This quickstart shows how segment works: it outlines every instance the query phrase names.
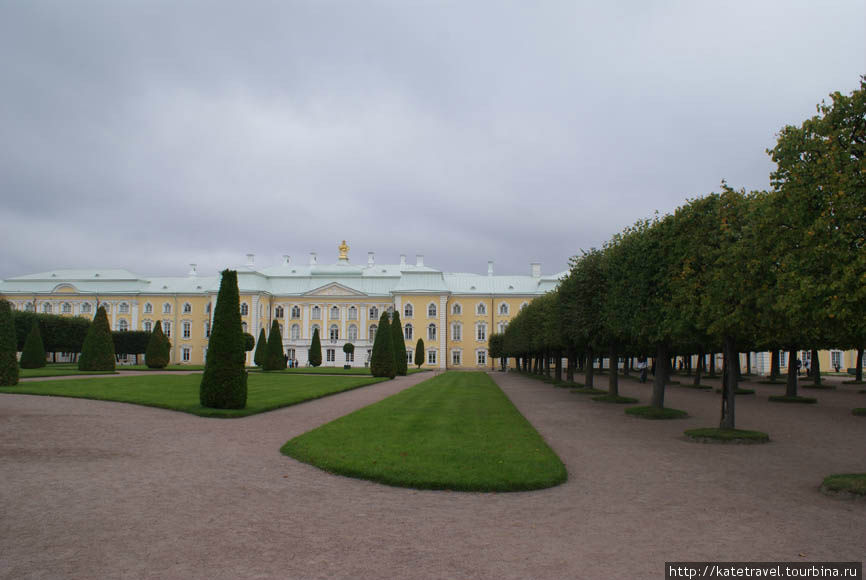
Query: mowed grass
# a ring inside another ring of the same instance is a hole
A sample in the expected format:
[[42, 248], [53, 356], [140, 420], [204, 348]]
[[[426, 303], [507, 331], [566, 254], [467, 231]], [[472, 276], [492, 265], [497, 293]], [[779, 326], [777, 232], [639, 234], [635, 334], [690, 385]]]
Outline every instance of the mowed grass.
[[110, 371], [80, 371], [76, 368], [55, 368], [48, 366], [35, 369], [19, 369], [19, 378], [53, 377], [58, 376], [83, 375], [93, 375], [116, 374], [116, 372]]
[[447, 372], [379, 402], [322, 426], [287, 442], [281, 449], [284, 454], [332, 473], [403, 487], [465, 491], [517, 491], [539, 489], [558, 485], [567, 479], [566, 469], [559, 458], [492, 380], [482, 372]]
[[[323, 367], [302, 367], [282, 369], [278, 371], [264, 371], [258, 368], [250, 369], [250, 372], [261, 372], [271, 374], [275, 373], [294, 374], [313, 374], [350, 375], [371, 376], [371, 371], [369, 367], [352, 367], [348, 369], [341, 367]], [[407, 374], [411, 375], [420, 372], [424, 372], [429, 369], [425, 369], [409, 368]]]
[[206, 417], [234, 418], [247, 416], [288, 406], [379, 382], [386, 379], [367, 377], [325, 377], [258, 373], [249, 375], [247, 406], [243, 409], [234, 410], [212, 409], [201, 406], [199, 402], [199, 386], [203, 375], [150, 375], [23, 383], [13, 387], [0, 387], [0, 393], [60, 396], [131, 403], [180, 411]]

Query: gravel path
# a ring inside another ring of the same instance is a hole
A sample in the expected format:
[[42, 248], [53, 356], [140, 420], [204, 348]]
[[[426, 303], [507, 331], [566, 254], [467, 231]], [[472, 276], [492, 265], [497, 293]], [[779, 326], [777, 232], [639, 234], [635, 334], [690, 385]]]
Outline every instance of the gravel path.
[[[510, 494], [476, 494], [399, 489], [331, 475], [279, 455], [279, 447], [288, 439], [430, 377], [426, 372], [245, 419], [216, 420], [132, 405], [50, 397], [0, 395], [0, 578], [550, 578], [662, 578], [665, 560], [863, 560], [866, 555], [866, 503], [827, 498], [816, 491], [821, 479], [830, 472], [866, 472], [866, 420], [849, 415], [851, 407], [866, 406], [866, 397], [852, 388], [834, 392], [812, 392], [821, 402], [815, 406], [770, 405], [765, 398], [783, 387], [757, 385], [759, 397], [738, 397], [738, 426], [768, 431], [774, 442], [761, 446], [716, 446], [686, 442], [681, 436], [683, 429], [717, 424], [719, 395], [670, 386], [668, 405], [690, 411], [691, 419], [655, 422], [624, 416], [621, 406], [593, 403], [586, 397], [514, 374], [491, 374], [516, 405], [558, 452], [569, 470], [568, 483], [545, 491]], [[649, 386], [621, 380], [621, 392], [648, 400]]]

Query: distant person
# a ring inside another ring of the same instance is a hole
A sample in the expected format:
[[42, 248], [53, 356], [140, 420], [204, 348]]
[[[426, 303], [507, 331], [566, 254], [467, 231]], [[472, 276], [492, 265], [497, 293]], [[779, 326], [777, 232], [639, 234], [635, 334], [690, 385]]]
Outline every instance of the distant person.
[[801, 374], [802, 362], [799, 358], [797, 358], [796, 363], [796, 369], [797, 375], [800, 375]]
[[638, 359], [637, 367], [640, 373], [640, 382], [645, 384], [647, 379], [648, 367], [646, 357], [641, 356]]

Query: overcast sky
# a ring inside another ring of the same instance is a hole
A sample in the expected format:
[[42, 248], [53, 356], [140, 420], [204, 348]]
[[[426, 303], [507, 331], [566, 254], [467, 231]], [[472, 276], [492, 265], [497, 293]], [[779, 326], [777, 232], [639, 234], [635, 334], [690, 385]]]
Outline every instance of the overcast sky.
[[193, 261], [203, 275], [244, 262], [250, 252], [262, 268], [278, 263], [283, 253], [304, 264], [315, 250], [321, 263], [334, 263], [340, 239], [348, 240], [352, 262], [366, 262], [366, 251], [375, 251], [379, 263], [397, 263], [400, 254], [424, 253], [426, 264], [448, 271], [486, 272], [487, 259], [495, 260], [497, 273], [528, 273], [530, 261], [542, 261], [545, 274], [566, 269], [569, 256], [602, 243], [624, 227], [657, 211], [667, 213], [690, 198], [718, 190], [720, 180], [749, 189], [767, 189], [772, 165], [765, 151], [785, 124], [800, 124], [831, 91], [851, 92], [866, 69], [866, 4], [863, 0], [506, 2], [364, 1], [83, 1], [0, 0], [0, 278], [60, 268], [119, 267], [144, 275], [184, 275]]

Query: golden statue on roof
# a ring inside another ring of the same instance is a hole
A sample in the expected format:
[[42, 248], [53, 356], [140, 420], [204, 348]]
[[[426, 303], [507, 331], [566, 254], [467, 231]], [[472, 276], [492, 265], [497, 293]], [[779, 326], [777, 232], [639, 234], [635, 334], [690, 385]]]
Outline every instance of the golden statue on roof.
[[346, 243], [346, 240], [343, 240], [341, 244], [338, 246], [339, 254], [339, 260], [348, 261], [348, 252], [350, 248]]

